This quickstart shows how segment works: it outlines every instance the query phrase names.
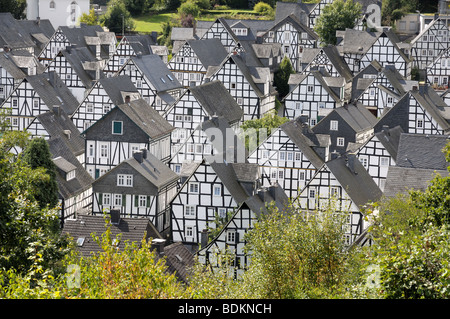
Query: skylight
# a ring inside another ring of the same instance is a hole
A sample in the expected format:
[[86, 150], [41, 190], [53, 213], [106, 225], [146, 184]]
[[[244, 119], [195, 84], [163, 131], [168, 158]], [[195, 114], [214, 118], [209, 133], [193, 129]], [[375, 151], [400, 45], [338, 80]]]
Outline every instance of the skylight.
[[82, 246], [83, 246], [85, 239], [85, 237], [79, 237], [77, 240], [77, 246], [81, 247]]
[[162, 78], [160, 78], [163, 83], [166, 83], [166, 81]]

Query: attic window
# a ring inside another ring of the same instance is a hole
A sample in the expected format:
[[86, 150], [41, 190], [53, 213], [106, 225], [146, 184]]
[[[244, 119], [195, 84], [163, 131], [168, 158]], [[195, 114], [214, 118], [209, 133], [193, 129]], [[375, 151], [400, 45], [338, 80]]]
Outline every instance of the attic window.
[[81, 247], [82, 246], [83, 246], [85, 239], [85, 237], [79, 237], [77, 240], [77, 246]]
[[174, 80], [168, 73], [167, 76], [168, 77], [170, 81], [174, 81]]
[[162, 77], [160, 78], [163, 83], [167, 83], [166, 82]]
[[49, 4], [49, 8], [51, 9], [55, 9], [55, 1], [51, 1]]
[[75, 178], [76, 176], [76, 170], [73, 170], [69, 171], [66, 175], [66, 181], [69, 181]]

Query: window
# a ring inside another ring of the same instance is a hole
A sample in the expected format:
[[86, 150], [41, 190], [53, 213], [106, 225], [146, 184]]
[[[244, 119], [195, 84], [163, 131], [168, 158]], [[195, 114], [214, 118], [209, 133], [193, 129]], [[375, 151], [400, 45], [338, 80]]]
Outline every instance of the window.
[[424, 123], [422, 119], [417, 119], [416, 123], [416, 127], [418, 128], [422, 128], [424, 127]]
[[0, 97], [4, 97], [5, 95], [5, 90], [4, 86], [0, 86]]
[[381, 157], [380, 160], [380, 166], [389, 166], [389, 158], [387, 157]]
[[133, 175], [129, 174], [118, 174], [117, 177], [117, 186], [132, 187], [133, 185]]
[[12, 107], [17, 108], [18, 106], [18, 99], [17, 98], [13, 98], [12, 101]]
[[203, 145], [201, 144], [195, 144], [195, 153], [198, 154], [202, 154], [203, 152]]
[[50, 9], [55, 9], [55, 1], [50, 1], [49, 6]]
[[145, 195], [139, 195], [138, 198], [138, 207], [146, 207], [147, 205], [147, 196]]
[[187, 237], [193, 237], [194, 235], [194, 226], [186, 226], [185, 235]]
[[293, 160], [293, 156], [294, 156], [293, 152], [287, 152], [287, 159], [288, 161], [292, 161]]
[[267, 150], [262, 150], [262, 157], [263, 159], [267, 159], [269, 156], [269, 151]]
[[93, 104], [91, 103], [87, 103], [86, 108], [86, 112], [91, 113], [93, 113]]
[[136, 88], [142, 88], [142, 80], [137, 80], [136, 83]]
[[338, 137], [337, 140], [337, 146], [343, 147], [345, 144], [345, 138], [341, 137]]
[[114, 205], [115, 207], [120, 206], [122, 206], [122, 194], [114, 194]]
[[198, 194], [199, 192], [199, 184], [195, 182], [191, 182], [190, 184], [189, 182], [189, 192], [191, 193]]
[[299, 152], [295, 152], [295, 161], [300, 161], [301, 159], [301, 153]]
[[181, 172], [181, 165], [179, 164], [175, 164], [174, 167], [174, 171], [175, 173], [180, 174]]
[[192, 205], [187, 205], [185, 208], [185, 216], [195, 216], [196, 212], [196, 207]]
[[282, 151], [280, 151], [279, 154], [279, 160], [282, 161], [286, 160], [286, 152]]
[[14, 127], [18, 127], [19, 125], [19, 119], [17, 117], [13, 117], [12, 120], [11, 125]]
[[304, 181], [305, 181], [305, 176], [306, 176], [304, 171], [300, 171], [299, 174], [299, 180]]
[[236, 236], [236, 232], [234, 231], [228, 231], [227, 234], [227, 242], [231, 243], [235, 243]]
[[314, 89], [313, 85], [308, 85], [307, 88], [307, 92], [310, 93], [314, 91]]
[[221, 196], [221, 185], [214, 185], [213, 188], [213, 195], [216, 196]]
[[280, 169], [278, 172], [278, 180], [283, 180], [284, 178], [284, 170]]
[[337, 187], [331, 187], [330, 190], [330, 196], [333, 197], [339, 197], [339, 188]]
[[107, 144], [101, 144], [100, 147], [100, 156], [101, 158], [105, 158], [109, 157], [109, 145]]
[[368, 159], [365, 155], [364, 157], [362, 156], [358, 158], [360, 159], [359, 160], [365, 169], [369, 168], [368, 167]]
[[225, 218], [226, 216], [226, 209], [224, 208], [218, 208], [218, 216], [221, 218]]
[[332, 120], [330, 122], [330, 130], [337, 131], [338, 129], [338, 121]]
[[309, 189], [308, 196], [310, 199], [314, 199], [316, 194], [316, 190], [314, 189]]
[[393, 103], [393, 97], [389, 96], [388, 98], [387, 96], [387, 103], [388, 105], [392, 105]]
[[103, 205], [106, 206], [110, 206], [111, 204], [111, 194], [107, 193], [104, 193], [102, 197], [103, 197]]
[[297, 110], [301, 110], [302, 108], [302, 103], [300, 102], [296, 102], [295, 105], [295, 109]]
[[118, 135], [122, 135], [123, 133], [123, 122], [121, 121], [112, 121], [112, 134]]
[[187, 143], [187, 148], [186, 153], [191, 154], [195, 153], [194, 152], [194, 144], [189, 143], [188, 145]]
[[103, 114], [105, 114], [109, 112], [110, 110], [110, 105], [108, 104], [104, 104], [103, 107]]
[[66, 181], [69, 181], [75, 178], [76, 174], [75, 172], [77, 171], [74, 170], [69, 171], [66, 175]]
[[39, 109], [39, 100], [37, 99], [33, 99], [33, 109]]
[[94, 145], [90, 144], [88, 148], [88, 157], [93, 157], [94, 155]]
[[376, 96], [375, 95], [375, 89], [373, 88], [371, 88], [369, 92], [369, 95], [372, 97]]

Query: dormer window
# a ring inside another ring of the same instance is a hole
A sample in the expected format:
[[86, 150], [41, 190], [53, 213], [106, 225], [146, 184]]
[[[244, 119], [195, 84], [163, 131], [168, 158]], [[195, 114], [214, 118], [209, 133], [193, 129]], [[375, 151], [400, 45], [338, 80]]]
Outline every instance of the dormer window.
[[66, 177], [66, 181], [69, 181], [75, 178], [76, 176], [76, 170], [72, 170], [68, 172], [67, 171]]
[[247, 36], [248, 34], [248, 29], [246, 28], [233, 28], [232, 31], [238, 36]]

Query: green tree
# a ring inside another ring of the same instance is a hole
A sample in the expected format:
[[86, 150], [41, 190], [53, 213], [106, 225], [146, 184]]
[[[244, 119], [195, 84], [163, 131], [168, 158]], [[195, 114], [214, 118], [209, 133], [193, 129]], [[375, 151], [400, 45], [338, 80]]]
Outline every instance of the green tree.
[[200, 12], [200, 8], [197, 4], [192, 1], [187, 1], [183, 3], [182, 3], [178, 9], [177, 10], [178, 14], [181, 16], [186, 16], [190, 15], [195, 18], [199, 16]]
[[355, 25], [357, 19], [361, 17], [361, 9], [362, 7], [360, 3], [349, 0], [336, 0], [330, 4], [325, 6], [317, 20], [314, 30], [318, 35], [321, 42], [325, 45], [329, 44], [336, 45], [336, 30], [344, 30], [348, 28], [352, 29]]
[[120, 33], [125, 32], [129, 30], [134, 30], [135, 25], [130, 13], [127, 9], [124, 0], [110, 0], [108, 3], [108, 8], [105, 14], [100, 17], [100, 23], [104, 26], [108, 28], [111, 32]]
[[52, 156], [50, 152], [48, 142], [43, 138], [33, 138], [26, 147], [23, 152], [23, 158], [25, 162], [29, 164], [32, 169], [42, 168], [48, 176], [48, 178], [36, 181], [34, 181], [34, 192], [32, 193], [35, 199], [39, 204], [42, 209], [48, 205], [50, 208], [54, 208], [58, 203], [58, 186], [56, 180], [56, 167], [52, 160]]
[[282, 100], [289, 92], [289, 85], [288, 83], [290, 75], [295, 73], [295, 71], [292, 65], [290, 60], [286, 55], [281, 62], [278, 69], [274, 74], [274, 85], [276, 88], [279, 95], [279, 99]]
[[354, 252], [347, 250], [343, 240], [346, 213], [339, 214], [334, 211], [332, 203], [329, 208], [321, 213], [317, 212], [304, 215], [295, 205], [291, 205], [292, 213], [287, 214], [279, 211], [273, 206], [268, 207], [269, 212], [261, 217], [246, 237], [247, 243], [246, 248], [251, 255], [252, 262], [242, 280], [242, 293], [245, 298], [328, 298], [345, 296], [345, 288], [348, 287], [347, 274], [352, 272], [350, 265]]
[[391, 25], [397, 20], [401, 18], [408, 13], [412, 12], [413, 13], [419, 8], [419, 4], [418, 0], [384, 0], [382, 4], [382, 25]]
[[0, 3], [0, 12], [9, 12], [17, 19], [25, 19], [26, 17], [26, 7], [27, 5], [26, 0], [2, 0]]
[[265, 16], [274, 17], [274, 15], [275, 13], [273, 8], [267, 3], [261, 1], [261, 2], [256, 3], [253, 9], [254, 9], [254, 11], [260, 15]]
[[83, 12], [80, 18], [80, 23], [83, 23], [89, 25], [97, 25], [99, 24], [97, 15], [94, 8], [91, 8], [88, 14]]
[[284, 123], [288, 121], [288, 119], [284, 117], [281, 117], [273, 113], [268, 113], [259, 119], [249, 120], [245, 121], [240, 127], [241, 131], [240, 138], [245, 138], [245, 143], [246, 147], [250, 152], [261, 143], [266, 138], [271, 134], [273, 130], [277, 128]]
[[3, 131], [0, 140], [0, 264], [0, 268], [7, 270], [14, 269], [20, 273], [26, 272], [38, 256], [41, 260], [40, 267], [45, 269], [52, 268], [62, 257], [66, 252], [65, 248], [67, 242], [61, 239], [59, 235], [59, 220], [57, 210], [46, 207], [40, 207], [34, 196], [37, 192], [36, 188], [40, 181], [47, 181], [51, 179], [43, 167], [33, 168], [23, 159], [21, 153], [17, 156], [9, 152], [11, 147], [18, 146], [25, 149], [28, 141], [28, 134], [20, 131]]

